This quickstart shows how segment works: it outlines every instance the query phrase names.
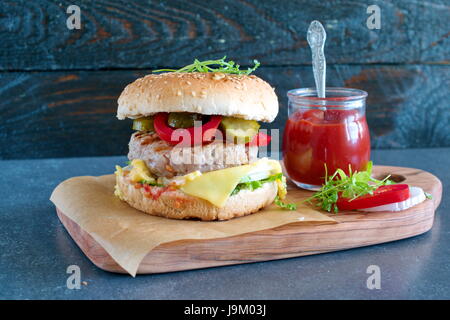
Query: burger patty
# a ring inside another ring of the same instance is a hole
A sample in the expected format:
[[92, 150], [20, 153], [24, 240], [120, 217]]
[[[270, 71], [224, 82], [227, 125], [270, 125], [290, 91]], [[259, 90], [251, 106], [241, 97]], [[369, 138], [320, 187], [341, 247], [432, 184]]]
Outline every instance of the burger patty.
[[136, 132], [131, 137], [129, 144], [129, 151], [128, 156], [129, 160], [140, 159], [144, 161], [151, 172], [157, 176], [170, 178], [177, 175], [184, 175], [194, 171], [206, 172], [246, 164], [257, 159], [258, 147], [255, 146], [249, 147], [242, 144], [226, 143], [219, 141], [193, 147], [183, 147], [173, 146], [160, 139], [156, 133]]

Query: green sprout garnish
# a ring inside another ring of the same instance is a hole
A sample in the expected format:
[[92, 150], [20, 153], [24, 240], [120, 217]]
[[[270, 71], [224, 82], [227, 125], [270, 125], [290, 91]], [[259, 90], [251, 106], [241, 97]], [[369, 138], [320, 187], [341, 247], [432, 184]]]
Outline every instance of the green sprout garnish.
[[179, 69], [163, 69], [153, 70], [154, 73], [163, 72], [177, 72], [181, 73], [192, 72], [199, 72], [203, 73], [214, 72], [226, 73], [231, 74], [248, 75], [254, 71], [260, 66], [260, 62], [256, 60], [253, 60], [254, 66], [253, 68], [247, 68], [247, 70], [241, 70], [239, 65], [232, 61], [225, 61], [226, 57], [225, 55], [222, 59], [201, 61], [197, 59], [194, 60], [194, 63], [191, 64]]
[[348, 176], [342, 169], [337, 169], [335, 173], [332, 176], [328, 177], [327, 168], [325, 164], [325, 182], [319, 191], [312, 196], [302, 201], [310, 203], [315, 200], [317, 206], [326, 211], [338, 213], [338, 207], [335, 205], [339, 197], [347, 198], [353, 200], [364, 195], [371, 194], [380, 186], [394, 184], [394, 181], [389, 180], [390, 174], [381, 181], [371, 177], [373, 164], [370, 160], [365, 171], [357, 172], [359, 171], [352, 172], [351, 166], [349, 164], [349, 172]]
[[240, 182], [235, 188], [230, 195], [234, 195], [238, 193], [242, 190], [248, 190], [253, 191], [263, 186], [264, 183], [271, 182], [282, 179], [282, 173], [280, 173], [268, 177], [268, 178], [260, 180], [255, 181], [251, 181], [246, 177], [242, 178]]
[[144, 184], [147, 185], [159, 187], [163, 187], [163, 185], [162, 184], [158, 184], [156, 181], [152, 180], [141, 180], [140, 183], [144, 185]]
[[274, 203], [279, 207], [286, 210], [295, 211], [297, 209], [297, 205], [294, 203], [286, 203], [282, 201], [279, 197], [280, 196], [276, 196]]

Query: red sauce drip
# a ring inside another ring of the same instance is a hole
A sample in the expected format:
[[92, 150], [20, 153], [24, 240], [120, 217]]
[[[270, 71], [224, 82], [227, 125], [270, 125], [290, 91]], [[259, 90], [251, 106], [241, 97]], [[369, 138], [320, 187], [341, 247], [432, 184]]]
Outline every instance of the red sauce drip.
[[148, 198], [152, 198], [154, 200], [158, 200], [161, 195], [165, 192], [174, 190], [174, 187], [169, 185], [170, 186], [160, 187], [153, 187], [149, 185], [144, 184], [143, 186], [144, 190], [145, 191], [144, 196]]

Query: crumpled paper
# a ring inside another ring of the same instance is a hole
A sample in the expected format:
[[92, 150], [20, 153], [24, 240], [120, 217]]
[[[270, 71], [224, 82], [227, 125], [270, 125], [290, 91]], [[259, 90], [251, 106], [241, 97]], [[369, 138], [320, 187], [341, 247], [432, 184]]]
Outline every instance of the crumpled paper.
[[[306, 205], [299, 205], [297, 211], [287, 211], [272, 205], [257, 213], [251, 215], [224, 221], [210, 222], [206, 221], [176, 220], [148, 215], [131, 207], [125, 202], [114, 196], [115, 175], [106, 175], [98, 177], [86, 176], [70, 178], [57, 186], [53, 192], [50, 199], [61, 212], [76, 223], [99, 243], [118, 264], [131, 275], [135, 276], [142, 260], [151, 250], [161, 244], [186, 239], [209, 239], [227, 237], [273, 228], [292, 223], [305, 223], [314, 224], [337, 223], [334, 219]], [[297, 202], [303, 198], [302, 193], [291, 190], [286, 198], [286, 202]]]

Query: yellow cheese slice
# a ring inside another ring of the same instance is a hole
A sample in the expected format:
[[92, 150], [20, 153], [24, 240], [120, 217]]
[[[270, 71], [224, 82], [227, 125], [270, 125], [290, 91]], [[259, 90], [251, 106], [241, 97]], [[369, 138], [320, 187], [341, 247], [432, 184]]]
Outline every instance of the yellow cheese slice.
[[205, 173], [192, 180], [188, 181], [180, 189], [187, 194], [204, 199], [219, 207], [223, 207], [232, 191], [233, 191], [244, 175], [245, 177], [252, 169], [252, 165], [244, 165], [242, 166], [234, 167]]
[[253, 170], [264, 161], [269, 163], [272, 169], [272, 174], [276, 174], [281, 172], [281, 167], [277, 161], [265, 159], [261, 159], [255, 163], [213, 171], [202, 174], [192, 178], [191, 180], [186, 180], [186, 182], [180, 189], [187, 194], [204, 199], [219, 207], [223, 207], [228, 199], [231, 193], [236, 187], [244, 176], [248, 175]]
[[115, 173], [116, 179], [116, 183], [114, 189], [114, 195], [118, 197], [119, 199], [123, 200], [124, 198], [124, 196], [119, 187], [119, 177], [123, 175], [123, 171], [121, 167], [117, 165], [115, 166], [116, 170]]
[[130, 177], [133, 182], [139, 182], [143, 180], [148, 181], [154, 182], [155, 181], [146, 165], [144, 161], [139, 159], [133, 159], [131, 163], [132, 169], [130, 172]]

